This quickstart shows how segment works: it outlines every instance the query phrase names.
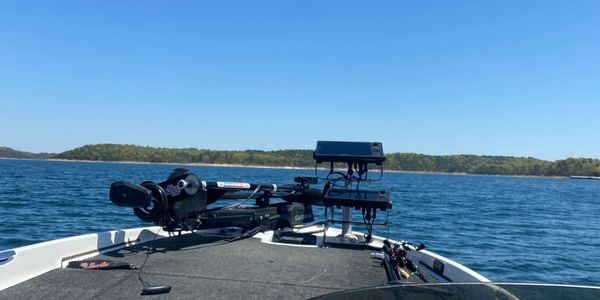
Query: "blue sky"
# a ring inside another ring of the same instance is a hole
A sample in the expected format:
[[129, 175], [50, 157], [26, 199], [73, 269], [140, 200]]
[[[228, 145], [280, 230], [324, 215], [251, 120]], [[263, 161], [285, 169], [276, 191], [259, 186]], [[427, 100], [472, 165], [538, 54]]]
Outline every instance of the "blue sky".
[[600, 157], [600, 17], [600, 2], [596, 1], [277, 1], [39, 1], [13, 1], [0, 4], [0, 145], [33, 152], [57, 152], [92, 143], [120, 143], [167, 147], [192, 147], [214, 149], [277, 149], [312, 148], [318, 139], [382, 141], [387, 152], [414, 152], [430, 154], [473, 154], [530, 156], [552, 160], [570, 157]]

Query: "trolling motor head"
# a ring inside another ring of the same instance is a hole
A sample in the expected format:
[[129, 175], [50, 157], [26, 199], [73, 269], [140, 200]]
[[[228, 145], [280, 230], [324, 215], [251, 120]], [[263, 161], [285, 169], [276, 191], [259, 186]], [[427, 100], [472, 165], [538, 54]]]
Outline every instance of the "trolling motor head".
[[110, 187], [109, 197], [112, 202], [118, 206], [136, 208], [146, 208], [152, 205], [152, 201], [159, 201], [165, 195], [175, 201], [181, 200], [190, 196], [196, 195], [200, 188], [200, 181], [197, 176], [184, 169], [175, 169], [170, 175], [166, 181], [153, 185], [150, 181], [146, 181], [141, 184], [135, 184], [125, 181], [117, 181], [112, 183]]
[[142, 208], [150, 206], [152, 199], [152, 191], [140, 185], [135, 184], [125, 181], [116, 181], [111, 184], [110, 188], [109, 197], [112, 202], [118, 206], [125, 207], [138, 208]]
[[181, 218], [182, 214], [186, 213], [191, 210], [201, 210], [206, 209], [207, 203], [207, 193], [201, 186], [201, 181], [197, 176], [185, 169], [175, 169], [164, 182], [157, 183], [150, 181], [145, 181], [138, 185], [124, 181], [118, 181], [111, 184], [109, 195], [110, 200], [118, 206], [133, 208], [134, 214], [144, 221], [153, 222], [158, 225], [169, 228], [173, 226], [169, 220]]

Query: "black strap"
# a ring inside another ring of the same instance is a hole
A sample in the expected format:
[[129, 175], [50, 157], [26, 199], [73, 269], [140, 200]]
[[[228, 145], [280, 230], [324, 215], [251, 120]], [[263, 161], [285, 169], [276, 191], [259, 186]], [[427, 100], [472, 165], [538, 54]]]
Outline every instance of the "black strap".
[[97, 259], [95, 260], [74, 261], [70, 261], [66, 268], [73, 268], [91, 270], [100, 270], [121, 269], [136, 269], [136, 266], [125, 262], [115, 261], [109, 260]]

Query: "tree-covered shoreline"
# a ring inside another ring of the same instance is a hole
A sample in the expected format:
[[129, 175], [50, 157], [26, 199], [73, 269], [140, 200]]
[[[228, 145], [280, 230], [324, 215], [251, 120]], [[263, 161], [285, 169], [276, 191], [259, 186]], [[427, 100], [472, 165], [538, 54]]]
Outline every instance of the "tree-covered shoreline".
[[[221, 151], [191, 148], [162, 148], [132, 145], [110, 144], [87, 145], [57, 154], [36, 154], [18, 151], [4, 147], [0, 147], [0, 157], [29, 158], [43, 158], [73, 160], [131, 162], [216, 164], [250, 166], [297, 167], [313, 167], [312, 150], [276, 150], [272, 151], [252, 150], [241, 150]], [[411, 153], [388, 153], [386, 161], [384, 165], [386, 170], [396, 171], [498, 175], [540, 176], [600, 176], [600, 160], [589, 158], [570, 158], [554, 161], [549, 161], [528, 157], [494, 156], [464, 155], [430, 155]]]
[[[270, 151], [254, 150], [232, 151], [220, 151], [190, 148], [159, 148], [130, 145], [108, 144], [98, 144], [79, 147], [62, 153], [51, 155], [51, 158], [77, 160], [106, 161], [160, 162], [175, 163], [197, 163], [287, 167], [311, 167], [315, 165], [312, 156], [312, 150], [280, 150]], [[410, 153], [388, 153], [386, 161], [384, 165], [386, 170], [477, 174], [500, 175], [549, 176], [600, 176], [600, 160], [588, 158], [570, 158], [552, 162], [529, 157], [491, 156], [465, 155], [429, 155]]]
[[9, 158], [30, 159], [48, 159], [53, 154], [45, 153], [34, 153], [22, 151], [15, 150], [11, 148], [7, 147], [1, 147], [0, 145], [0, 158]]

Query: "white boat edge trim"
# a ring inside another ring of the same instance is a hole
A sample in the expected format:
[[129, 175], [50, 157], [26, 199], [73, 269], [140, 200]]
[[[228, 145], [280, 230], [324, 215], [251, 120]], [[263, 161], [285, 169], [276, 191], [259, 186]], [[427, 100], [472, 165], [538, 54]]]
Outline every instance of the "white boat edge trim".
[[434, 253], [427, 250], [422, 250], [418, 252], [412, 250], [410, 254], [417, 253], [421, 254], [418, 260], [432, 270], [435, 259], [443, 263], [444, 263], [444, 276], [452, 280], [452, 282], [491, 282], [490, 280], [481, 275], [467, 267], [452, 260]]
[[[12, 249], [16, 253], [12, 258], [0, 264], [0, 291], [58, 268], [65, 267], [69, 261], [86, 259], [100, 254], [132, 245], [149, 241], [155, 238], [160, 239], [169, 236], [169, 233], [161, 230], [158, 235], [156, 234], [161, 228], [157, 226], [144, 227], [88, 234], [58, 239]], [[10, 251], [10, 249], [4, 251]]]

